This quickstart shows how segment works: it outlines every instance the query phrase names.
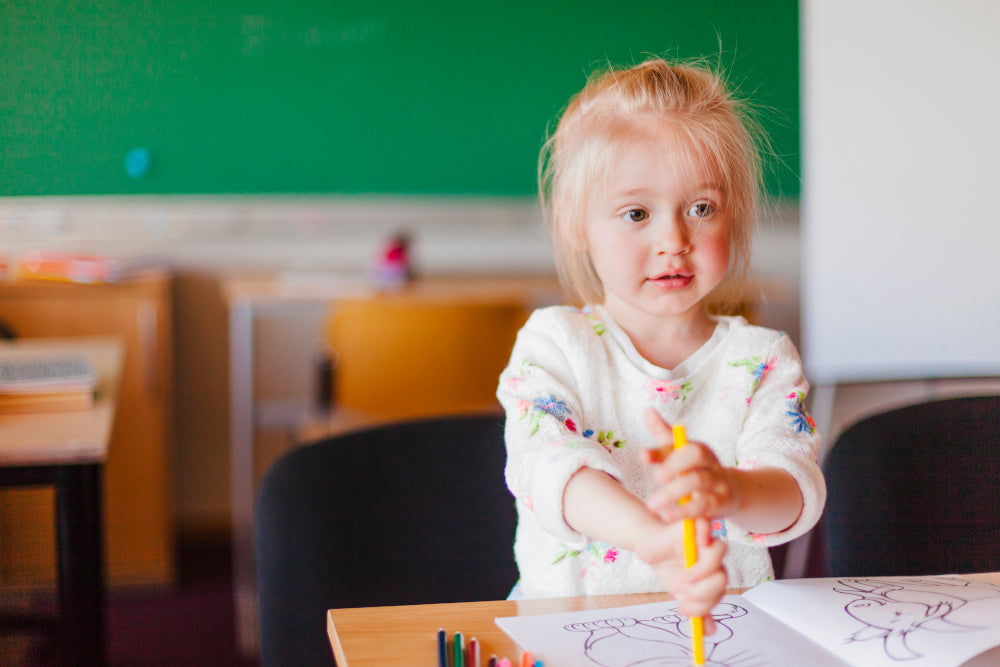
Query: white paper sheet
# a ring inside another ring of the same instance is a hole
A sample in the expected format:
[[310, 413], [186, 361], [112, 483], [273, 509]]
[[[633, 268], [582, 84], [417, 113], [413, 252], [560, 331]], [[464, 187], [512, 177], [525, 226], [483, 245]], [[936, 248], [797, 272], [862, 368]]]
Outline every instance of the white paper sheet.
[[[886, 665], [913, 667], [944, 667], [963, 664], [984, 651], [1000, 644], [1000, 586], [953, 576], [893, 577], [805, 579], [767, 582], [745, 593], [743, 597], [796, 630], [855, 665], [876, 667]], [[1000, 665], [995, 653], [987, 664]]]
[[[910, 578], [900, 577], [785, 580], [763, 584], [739, 596], [726, 596], [712, 612], [719, 627], [715, 634], [705, 637], [704, 650], [708, 667], [817, 667], [853, 665], [859, 667], [948, 667], [966, 664], [1000, 666], [1000, 586], [953, 576]], [[495, 622], [525, 650], [529, 650], [548, 667], [676, 667], [693, 664], [689, 618], [676, 613], [675, 602], [651, 604], [548, 615], [499, 618]]]
[[[672, 667], [689, 666], [693, 663], [689, 618], [676, 613], [674, 602], [666, 602], [624, 607], [547, 615], [498, 618], [495, 622], [525, 650], [529, 650], [548, 667]], [[726, 596], [713, 611], [718, 627], [717, 632], [704, 638], [705, 664], [711, 667], [765, 667], [770, 665], [823, 667], [828, 666], [842, 667], [844, 663], [771, 618], [740, 596]]]

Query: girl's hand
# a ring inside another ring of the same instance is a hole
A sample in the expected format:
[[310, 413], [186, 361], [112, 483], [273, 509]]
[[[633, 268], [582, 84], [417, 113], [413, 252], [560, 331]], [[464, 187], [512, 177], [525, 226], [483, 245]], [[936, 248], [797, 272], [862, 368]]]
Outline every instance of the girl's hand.
[[739, 508], [738, 487], [730, 469], [722, 466], [712, 450], [702, 443], [690, 441], [680, 449], [674, 451], [672, 429], [652, 407], [645, 412], [646, 424], [657, 445], [656, 449], [645, 450], [646, 461], [656, 465], [653, 476], [659, 486], [647, 499], [647, 506], [669, 523], [693, 517], [717, 518], [728, 516]]
[[659, 578], [678, 601], [677, 611], [690, 617], [703, 616], [705, 634], [710, 635], [715, 631], [715, 623], [710, 613], [725, 592], [728, 581], [727, 573], [723, 565], [723, 559], [726, 552], [726, 544], [711, 537], [708, 520], [695, 519], [698, 559], [690, 569], [685, 566], [683, 535], [683, 525], [679, 523], [664, 527], [649, 536], [637, 550], [638, 556], [651, 565]]

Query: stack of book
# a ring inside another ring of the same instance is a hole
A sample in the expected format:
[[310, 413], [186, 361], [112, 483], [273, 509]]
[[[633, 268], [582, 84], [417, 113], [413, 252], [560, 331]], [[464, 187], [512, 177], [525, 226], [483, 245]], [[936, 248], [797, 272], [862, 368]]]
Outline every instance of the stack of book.
[[96, 385], [96, 374], [85, 356], [77, 354], [42, 355], [38, 354], [10, 354], [0, 351], [0, 414], [64, 411], [93, 408]]
[[8, 269], [18, 278], [89, 284], [114, 283], [163, 266], [166, 262], [159, 254], [138, 249], [120, 249], [106, 253], [71, 248], [64, 250], [34, 249], [25, 251]]

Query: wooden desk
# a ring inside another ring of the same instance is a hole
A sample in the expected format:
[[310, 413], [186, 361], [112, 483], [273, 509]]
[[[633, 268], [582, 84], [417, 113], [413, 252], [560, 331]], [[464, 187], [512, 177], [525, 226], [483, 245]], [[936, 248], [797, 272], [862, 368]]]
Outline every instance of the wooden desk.
[[[96, 405], [92, 409], [72, 412], [0, 415], [0, 486], [54, 485], [56, 492], [60, 643], [65, 664], [100, 665], [106, 662], [104, 611], [105, 573], [101, 481], [118, 398], [118, 385], [122, 362], [122, 345], [114, 338], [69, 338], [65, 339], [26, 339], [0, 342], [0, 355], [42, 352], [82, 352], [88, 357], [97, 375]], [[45, 624], [45, 619], [33, 618], [17, 625]]]
[[[597, 596], [536, 600], [504, 601], [335, 609], [327, 612], [327, 630], [337, 667], [401, 667], [437, 664], [436, 632], [442, 627], [452, 635], [459, 630], [466, 638], [475, 637], [481, 644], [484, 665], [490, 655], [505, 656], [514, 661], [521, 657], [521, 649], [493, 622], [496, 617], [541, 615], [669, 601], [674, 598], [668, 594], [637, 594], [631, 595]], [[1000, 585], [1000, 572], [962, 575], [972, 579]], [[747, 589], [729, 589], [726, 594], [742, 594]]]
[[[169, 587], [176, 582], [173, 469], [174, 465], [173, 277], [168, 272], [152, 271], [114, 283], [88, 284], [26, 279], [0, 279], [0, 319], [21, 339], [89, 337], [115, 338], [121, 342], [123, 355], [113, 429], [102, 474], [104, 488], [103, 507], [107, 584], [114, 587]], [[0, 524], [14, 521], [36, 536], [34, 540], [0, 543], [0, 585], [6, 589], [53, 588], [58, 576], [49, 557], [57, 539], [51, 525], [55, 499], [49, 488], [27, 488], [5, 495], [0, 502]]]
[[451, 634], [460, 630], [466, 638], [475, 637], [481, 644], [484, 663], [491, 654], [516, 660], [521, 656], [521, 650], [493, 621], [498, 617], [548, 614], [667, 601], [674, 599], [668, 594], [637, 594], [631, 595], [597, 596], [535, 600], [481, 602], [339, 609], [330, 610], [327, 615], [328, 634], [338, 667], [386, 667], [416, 665], [435, 665], [437, 658], [436, 634], [439, 628], [444, 628]]
[[233, 546], [233, 580], [237, 643], [244, 654], [255, 654], [257, 640], [256, 593], [252, 527], [255, 492], [255, 465], [254, 434], [259, 412], [255, 396], [256, 378], [254, 361], [256, 353], [255, 322], [260, 317], [308, 318], [332, 312], [338, 300], [346, 298], [365, 298], [422, 302], [471, 303], [502, 303], [519, 302], [530, 308], [562, 302], [562, 293], [555, 276], [440, 276], [421, 278], [399, 289], [387, 291], [378, 289], [362, 274], [347, 276], [283, 277], [279, 274], [260, 277], [234, 277], [223, 283], [223, 295], [229, 314], [230, 396], [230, 449]]

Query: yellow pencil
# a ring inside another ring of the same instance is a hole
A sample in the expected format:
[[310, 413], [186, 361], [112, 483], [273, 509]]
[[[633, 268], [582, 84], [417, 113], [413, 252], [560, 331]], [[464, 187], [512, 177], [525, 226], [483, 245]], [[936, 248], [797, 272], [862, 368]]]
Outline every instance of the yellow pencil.
[[[689, 518], [683, 520], [685, 561], [686, 567], [691, 568], [697, 561], [697, 548], [696, 544], [694, 520]], [[705, 664], [703, 636], [704, 632], [703, 617], [691, 617], [692, 629], [692, 642], [694, 658], [694, 664], [699, 665]], [[674, 450], [678, 449], [686, 445], [686, 433], [683, 425], [676, 423], [673, 427]], [[681, 499], [682, 504], [689, 499]]]

